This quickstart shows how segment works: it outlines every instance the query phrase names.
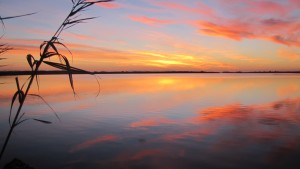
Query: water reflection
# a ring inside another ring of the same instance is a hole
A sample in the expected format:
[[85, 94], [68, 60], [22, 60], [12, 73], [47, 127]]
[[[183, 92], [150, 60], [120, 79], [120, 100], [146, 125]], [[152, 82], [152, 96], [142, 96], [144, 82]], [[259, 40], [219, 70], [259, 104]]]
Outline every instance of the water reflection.
[[73, 152], [78, 151], [92, 147], [95, 145], [100, 144], [105, 142], [116, 141], [118, 140], [118, 136], [114, 135], [103, 135], [105, 136], [100, 136], [96, 138], [95, 138], [85, 141], [84, 142], [74, 146], [74, 147], [71, 148], [70, 152]]
[[[154, 75], [101, 75], [101, 93], [99, 97], [95, 97], [97, 90], [97, 84], [94, 79], [87, 76], [75, 76], [75, 81], [78, 97], [74, 97], [68, 85], [67, 77], [61, 76], [41, 76], [41, 86], [40, 91], [34, 90], [44, 97], [60, 115], [62, 122], [55, 122], [54, 125], [47, 126], [31, 122], [25, 124], [22, 128], [18, 129], [9, 146], [5, 161], [17, 156], [25, 160], [38, 168], [159, 168], [260, 168], [296, 168], [300, 151], [299, 143], [300, 139], [300, 88], [296, 86], [300, 81], [300, 76], [292, 75], [228, 75], [224, 74], [176, 75]], [[29, 99], [24, 110], [29, 118], [38, 116], [44, 119], [55, 119], [46, 106], [36, 99]], [[13, 78], [5, 78], [6, 84], [2, 84], [4, 90], [0, 96], [0, 112], [8, 112], [11, 97], [14, 90]], [[7, 114], [0, 113], [0, 133], [6, 132], [7, 126]], [[53, 81], [60, 82], [54, 85]], [[1, 142], [4, 136], [0, 136]]]

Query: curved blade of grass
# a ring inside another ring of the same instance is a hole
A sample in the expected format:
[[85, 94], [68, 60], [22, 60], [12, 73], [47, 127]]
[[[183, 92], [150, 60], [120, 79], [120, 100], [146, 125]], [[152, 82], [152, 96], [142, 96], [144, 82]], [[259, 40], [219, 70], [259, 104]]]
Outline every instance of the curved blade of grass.
[[47, 104], [49, 103], [41, 96], [37, 94], [28, 94], [28, 95], [40, 98], [52, 111], [58, 120], [60, 121], [60, 119], [57, 113], [50, 105], [51, 104]]
[[90, 72], [77, 68], [70, 66], [69, 62], [68, 61], [64, 56], [63, 58], [66, 64], [56, 63], [55, 62], [43, 61], [44, 63], [48, 65], [62, 70], [66, 70], [68, 72], [69, 76], [69, 81], [74, 94], [75, 94], [74, 86], [73, 81], [72, 72], [81, 73], [86, 73], [91, 74]]
[[22, 121], [22, 119], [25, 114], [24, 112], [19, 118], [16, 123], [15, 123], [13, 127], [15, 127], [24, 122], [30, 119], [23, 119]]
[[30, 75], [25, 81], [22, 86], [21, 89], [22, 91], [24, 87], [27, 83], [32, 77], [34, 75]]
[[43, 56], [42, 52], [44, 47], [47, 43], [47, 41], [44, 41], [40, 46], [40, 57], [44, 58], [43, 57]]
[[17, 91], [13, 96], [11, 103], [9, 115], [9, 122], [10, 126], [12, 126], [11, 122], [12, 110], [14, 103], [16, 99], [19, 94], [19, 91]]
[[44, 120], [37, 119], [33, 119], [33, 120], [46, 124], [52, 124], [52, 122]]
[[101, 91], [101, 88], [100, 83], [98, 79], [99, 78], [100, 79], [102, 78], [100, 78], [96, 75], [93, 74], [93, 75], [95, 78], [97, 82], [98, 86], [98, 91], [96, 97], [98, 97]]
[[18, 123], [21, 119], [22, 121], [22, 119], [25, 114], [25, 111], [24, 114], [23, 112], [17, 121]]
[[24, 119], [22, 120], [17, 122], [13, 127], [15, 127], [28, 120], [30, 119]]
[[21, 89], [19, 83], [18, 77], [16, 77], [15, 80], [16, 80], [17, 90], [19, 102], [21, 105], [21, 102], [23, 102], [25, 95], [25, 94]]
[[[52, 56], [58, 56], [59, 57], [59, 55], [58, 53], [54, 52], [48, 52], [46, 53], [44, 58], [49, 58], [49, 60], [50, 60]], [[60, 63], [61, 61], [61, 59], [59, 58], [60, 59]]]
[[36, 12], [32, 13], [30, 13], [26, 14], [13, 16], [5, 17], [1, 17], [1, 19], [2, 21], [8, 19], [16, 18], [26, 16], [32, 15], [38, 13]]
[[85, 70], [70, 66], [69, 69], [66, 67], [66, 65], [59, 63], [47, 61], [44, 61], [42, 62], [50, 66], [63, 70], [69, 70], [73, 72], [79, 73], [94, 74], [90, 72]]
[[73, 54], [72, 53], [66, 45], [62, 43], [57, 40], [57, 41], [53, 43], [56, 44], [57, 44], [65, 48], [70, 54], [72, 58], [72, 62], [73, 60]]
[[35, 58], [30, 54], [28, 54], [26, 58], [28, 63], [32, 70], [33, 72], [33, 68], [36, 62], [35, 63]]
[[83, 22], [85, 21], [97, 18], [98, 17], [88, 17], [90, 18], [85, 18], [74, 20], [69, 21], [65, 23], [65, 25], [69, 25], [81, 23], [85, 23]]
[[51, 66], [62, 70], [66, 70], [67, 71], [69, 76], [69, 80], [71, 87], [73, 91], [74, 94], [75, 92], [74, 87], [72, 74], [71, 69], [72, 69], [67, 59], [68, 58], [66, 58], [62, 56], [65, 62], [65, 65], [63, 64], [53, 62], [49, 62], [45, 61], [43, 62]]
[[11, 122], [12, 110], [14, 103], [17, 97], [18, 97], [20, 105], [24, 100], [25, 96], [25, 94], [20, 88], [18, 78], [17, 76], [15, 79], [16, 80], [17, 90], [13, 96], [11, 103], [9, 117], [9, 122], [10, 126], [12, 126]]

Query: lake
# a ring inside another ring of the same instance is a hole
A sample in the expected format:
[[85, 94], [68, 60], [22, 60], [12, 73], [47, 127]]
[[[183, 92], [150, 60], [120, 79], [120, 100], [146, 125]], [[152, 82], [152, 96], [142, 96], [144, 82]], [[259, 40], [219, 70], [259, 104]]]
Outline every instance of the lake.
[[[41, 95], [58, 114], [59, 120], [50, 108], [39, 98], [32, 96], [28, 97], [22, 112], [26, 113], [25, 118], [51, 121], [53, 124], [46, 124], [31, 120], [26, 121], [15, 129], [7, 148], [0, 167], [14, 158], [18, 158], [38, 169], [48, 169], [59, 168], [66, 169], [97, 168], [114, 169], [122, 168], [165, 169], [191, 169], [230, 168], [234, 169], [273, 168], [299, 168], [300, 146], [300, 75], [296, 74], [140, 74], [136, 75], [99, 75], [100, 91], [98, 96], [98, 85], [94, 76], [86, 75], [74, 75], [76, 93], [74, 97], [66, 75], [47, 75], [39, 77], [39, 91], [35, 83], [30, 93]], [[8, 121], [10, 103], [16, 88], [14, 77], [0, 77], [0, 108], [0, 143], [2, 147], [9, 126]], [[20, 76], [21, 81], [25, 81], [28, 76]]]

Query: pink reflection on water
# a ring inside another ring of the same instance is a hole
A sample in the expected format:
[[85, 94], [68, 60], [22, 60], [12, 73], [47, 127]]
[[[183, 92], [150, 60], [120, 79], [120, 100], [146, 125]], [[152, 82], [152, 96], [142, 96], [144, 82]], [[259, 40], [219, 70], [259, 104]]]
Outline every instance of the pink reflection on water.
[[106, 142], [116, 141], [120, 139], [119, 136], [115, 135], [103, 135], [105, 136], [100, 136], [96, 138], [88, 140], [82, 143], [76, 145], [71, 148], [69, 152], [73, 153], [74, 152], [89, 148], [94, 146], [95, 145], [100, 144]]
[[152, 119], [143, 119], [139, 121], [134, 122], [130, 124], [130, 127], [136, 128], [139, 127], [145, 127], [158, 126], [166, 124], [173, 124], [177, 123], [173, 120], [168, 119], [164, 118], [154, 119], [154, 118]]
[[278, 88], [277, 91], [278, 95], [282, 97], [290, 96], [300, 91], [300, 88], [298, 84], [297, 84], [291, 83], [293, 84], [288, 84], [284, 86]]
[[176, 141], [188, 138], [192, 138], [198, 141], [200, 141], [207, 137], [208, 136], [214, 134], [215, 130], [212, 128], [201, 128], [197, 130], [186, 131], [181, 133], [169, 134], [165, 134], [162, 138], [162, 140], [169, 142]]
[[147, 149], [137, 152], [134, 154], [130, 156], [129, 155], [129, 160], [141, 160], [147, 157], [151, 157], [155, 156], [154, 157], [158, 155], [160, 155], [164, 152], [163, 151], [162, 149]]

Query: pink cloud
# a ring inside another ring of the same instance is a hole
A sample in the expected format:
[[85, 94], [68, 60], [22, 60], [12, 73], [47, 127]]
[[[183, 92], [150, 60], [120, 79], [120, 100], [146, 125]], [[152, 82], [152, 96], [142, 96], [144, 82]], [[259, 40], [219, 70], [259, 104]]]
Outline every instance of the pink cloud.
[[298, 0], [289, 0], [289, 1], [292, 5], [296, 7], [300, 7], [300, 1]]
[[250, 38], [254, 37], [253, 33], [250, 31], [249, 31], [247, 27], [246, 27], [241, 24], [223, 25], [216, 24], [211, 22], [203, 21], [199, 21], [198, 24], [200, 29], [199, 32], [207, 35], [216, 36], [221, 36], [236, 40], [240, 40], [243, 38]]
[[[212, 3], [180, 1], [182, 2], [151, 0], [145, 0], [150, 4], [160, 8], [157, 10], [164, 11], [169, 11], [176, 16], [180, 16], [180, 19], [168, 20], [164, 20], [142, 16], [129, 16], [130, 19], [138, 22], [150, 25], [169, 24], [176, 22], [184, 24], [189, 24], [195, 26], [201, 34], [212, 36], [216, 36], [228, 38], [235, 40], [250, 39], [258, 39], [265, 40], [280, 44], [291, 46], [300, 46], [300, 23], [296, 19], [296, 12], [300, 5], [300, 1], [296, 0], [291, 0], [283, 2], [264, 0], [257, 1], [239, 0], [216, 0]], [[201, 19], [196, 23], [190, 18], [200, 17]], [[189, 15], [189, 18], [181, 18]]]
[[244, 21], [241, 19], [225, 19], [221, 22], [200, 21], [195, 24], [199, 31], [199, 33], [211, 36], [217, 36], [229, 38], [234, 40], [251, 39], [262, 39], [289, 46], [300, 46], [300, 39], [299, 30], [294, 29], [300, 27], [300, 23], [296, 22], [282, 20], [276, 19], [266, 19], [262, 20], [258, 18], [255, 21], [255, 19], [250, 22], [250, 20], [244, 19]]
[[108, 2], [106, 3], [100, 3], [96, 4], [98, 5], [105, 8], [121, 8], [122, 6], [120, 4], [112, 2]]
[[183, 23], [187, 23], [196, 27], [202, 35], [216, 36], [228, 38], [235, 40], [250, 39], [261, 39], [290, 46], [300, 46], [300, 37], [299, 33], [300, 24], [293, 15], [297, 9], [295, 6], [300, 6], [300, 1], [292, 0], [282, 3], [271, 1], [258, 1], [236, 0], [219, 0], [215, 2], [221, 6], [217, 8], [214, 8], [204, 3], [199, 2], [192, 4], [188, 4], [166, 1], [163, 2], [155, 0], [149, 0], [149, 2], [163, 8], [171, 10], [176, 13], [180, 12], [187, 15], [195, 14], [203, 18], [195, 24], [195, 22], [188, 19], [177, 22]]
[[164, 20], [153, 18], [148, 17], [144, 16], [136, 16], [132, 15], [127, 17], [130, 17], [128, 18], [134, 21], [149, 25], [155, 25], [168, 24], [172, 24], [173, 22], [169, 20]]
[[271, 15], [284, 16], [288, 15], [293, 8], [293, 4], [291, 3], [280, 3], [268, 0], [259, 0], [255, 1], [243, 0], [218, 0], [223, 9], [227, 10], [233, 13], [239, 14], [256, 15], [264, 15], [268, 14]]
[[269, 14], [274, 14], [281, 15], [281, 16], [289, 14], [290, 10], [290, 7], [285, 5], [274, 2], [268, 1], [247, 1], [249, 6], [247, 12], [251, 12], [262, 15]]
[[205, 16], [211, 17], [212, 18], [216, 17], [216, 13], [214, 9], [207, 5], [201, 2], [197, 2], [194, 6], [189, 6], [181, 3], [171, 2], [165, 2], [154, 0], [149, 0], [148, 2], [157, 6], [168, 9], [173, 10], [178, 10], [182, 12], [198, 14]]

